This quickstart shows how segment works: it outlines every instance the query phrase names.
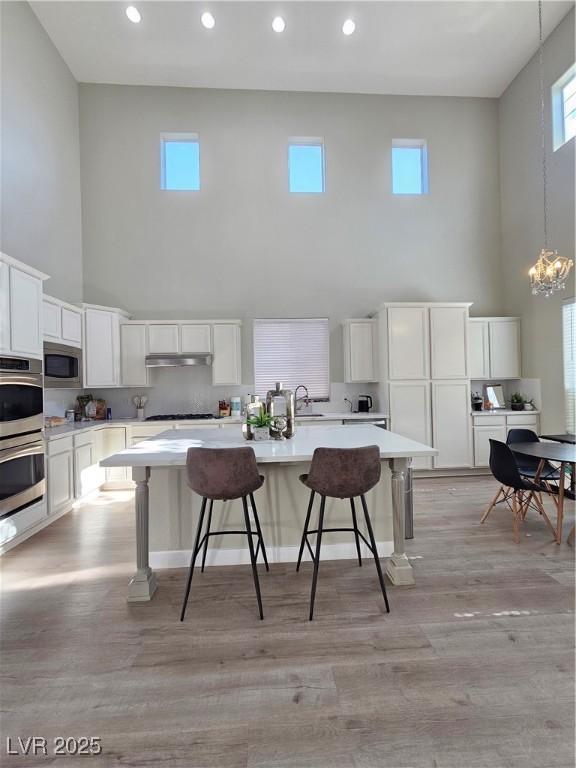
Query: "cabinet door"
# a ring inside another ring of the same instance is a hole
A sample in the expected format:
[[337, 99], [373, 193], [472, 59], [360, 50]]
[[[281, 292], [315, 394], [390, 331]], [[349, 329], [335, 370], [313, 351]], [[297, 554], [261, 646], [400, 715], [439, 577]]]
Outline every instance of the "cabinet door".
[[520, 325], [517, 319], [500, 319], [489, 322], [490, 366], [490, 375], [491, 379], [508, 378], [521, 378], [520, 333]]
[[75, 346], [81, 346], [82, 338], [82, 317], [81, 313], [62, 307], [61, 313], [62, 317], [62, 339], [66, 342]]
[[471, 320], [469, 323], [469, 352], [470, 378], [474, 380], [487, 379], [490, 377], [489, 368], [489, 352], [488, 321]]
[[212, 375], [212, 381], [214, 385], [222, 385], [241, 384], [241, 346], [240, 327], [233, 324], [215, 324], [212, 328], [213, 352]]
[[158, 353], [179, 353], [179, 330], [177, 325], [159, 325], [149, 324], [149, 350], [151, 354]]
[[[102, 454], [101, 458], [106, 458], [114, 454], [118, 453], [126, 448], [126, 429], [123, 427], [109, 427], [102, 431]], [[105, 470], [105, 478], [107, 482], [116, 481], [125, 481], [128, 476], [126, 467], [107, 467]]]
[[9, 352], [10, 348], [10, 315], [9, 266], [4, 262], [0, 260], [0, 351], [5, 352]]
[[71, 449], [58, 454], [49, 456], [47, 464], [48, 515], [55, 514], [71, 507], [74, 500], [73, 455]]
[[211, 334], [209, 325], [193, 324], [189, 324], [180, 326], [180, 338], [181, 342], [180, 346], [180, 350], [183, 354], [190, 353], [211, 353]]
[[390, 307], [388, 311], [388, 340], [389, 374], [390, 380], [420, 379], [429, 379], [429, 339], [428, 310], [423, 307]]
[[122, 324], [120, 328], [121, 350], [121, 381], [123, 386], [148, 386], [148, 370], [145, 365], [145, 357], [147, 353], [147, 325], [138, 325]]
[[87, 443], [74, 448], [74, 494], [77, 499], [98, 488], [101, 480], [99, 469], [94, 456], [94, 449], [92, 443]]
[[38, 278], [28, 274], [14, 267], [10, 267], [10, 310], [11, 332], [11, 350], [17, 354], [25, 354], [38, 358], [43, 358], [42, 311], [42, 281]]
[[504, 442], [506, 439], [506, 428], [502, 426], [475, 426], [473, 430], [474, 452], [474, 467], [485, 467], [489, 466], [490, 445], [489, 440], [492, 439]]
[[62, 317], [60, 305], [54, 303], [45, 299], [43, 302], [43, 335], [51, 340], [60, 341], [62, 334]]
[[461, 307], [431, 307], [430, 312], [431, 368], [431, 376], [435, 379], [464, 378], [468, 377], [468, 309]]
[[[390, 407], [391, 431], [427, 445], [431, 445], [432, 439], [430, 405], [430, 386], [428, 382], [407, 381], [390, 383]], [[431, 457], [414, 458], [412, 465], [414, 469], [431, 469]]]
[[435, 468], [466, 467], [471, 466], [470, 425], [470, 394], [468, 381], [459, 382], [451, 381], [436, 382], [432, 382], [432, 415], [434, 446], [440, 453], [433, 460]]
[[376, 356], [376, 326], [374, 322], [348, 322], [344, 328], [344, 350], [346, 382], [352, 383], [372, 382], [378, 380]]
[[84, 387], [107, 386], [117, 386], [119, 382], [119, 336], [118, 319], [115, 313], [103, 310], [85, 309], [85, 347], [84, 351], [85, 369]]

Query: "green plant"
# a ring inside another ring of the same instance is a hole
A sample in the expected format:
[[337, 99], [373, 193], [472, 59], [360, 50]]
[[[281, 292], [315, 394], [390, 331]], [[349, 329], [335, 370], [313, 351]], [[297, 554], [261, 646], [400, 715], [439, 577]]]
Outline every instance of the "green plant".
[[511, 395], [510, 402], [512, 403], [523, 404], [526, 402], [525, 398], [521, 393], [517, 392], [516, 392]]
[[253, 427], [269, 427], [272, 422], [272, 416], [266, 412], [264, 405], [261, 405], [259, 411], [256, 415], [247, 418], [247, 424]]

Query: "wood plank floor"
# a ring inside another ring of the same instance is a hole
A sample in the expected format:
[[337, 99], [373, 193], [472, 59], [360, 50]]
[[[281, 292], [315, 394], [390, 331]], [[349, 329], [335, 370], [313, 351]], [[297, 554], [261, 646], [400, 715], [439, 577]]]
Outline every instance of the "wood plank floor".
[[[2, 558], [1, 641], [2, 765], [86, 766], [86, 758], [6, 756], [6, 736], [99, 736], [104, 750], [90, 765], [186, 768], [572, 768], [574, 764], [574, 550], [554, 544], [544, 523], [532, 512], [518, 546], [513, 543], [510, 517], [500, 506], [481, 527], [480, 513], [497, 486], [486, 478], [418, 480], [415, 487], [416, 538], [407, 545], [419, 582], [415, 588], [389, 588], [392, 613], [385, 615], [372, 562], [359, 569], [354, 561], [322, 562], [314, 622], [307, 621], [311, 566], [296, 574], [292, 566], [277, 565], [261, 577], [266, 621], [258, 621], [249, 567], [213, 568], [196, 577], [185, 624], [178, 620], [185, 575], [181, 570], [159, 572], [159, 591], [150, 605], [126, 605], [126, 584], [133, 567], [133, 518], [131, 493], [105, 493], [66, 516]], [[567, 512], [565, 535], [574, 519], [573, 505]]]

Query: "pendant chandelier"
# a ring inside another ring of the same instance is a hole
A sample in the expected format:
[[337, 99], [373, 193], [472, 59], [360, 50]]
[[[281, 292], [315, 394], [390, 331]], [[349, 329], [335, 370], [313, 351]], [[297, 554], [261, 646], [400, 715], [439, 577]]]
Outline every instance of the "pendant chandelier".
[[556, 292], [565, 289], [566, 281], [574, 261], [559, 255], [557, 250], [550, 249], [548, 245], [548, 212], [546, 151], [545, 138], [545, 107], [544, 84], [543, 50], [542, 11], [542, 0], [538, 1], [539, 24], [539, 65], [540, 87], [540, 116], [542, 167], [543, 195], [544, 245], [541, 251], [536, 264], [530, 268], [529, 273], [533, 295], [543, 295], [547, 297]]

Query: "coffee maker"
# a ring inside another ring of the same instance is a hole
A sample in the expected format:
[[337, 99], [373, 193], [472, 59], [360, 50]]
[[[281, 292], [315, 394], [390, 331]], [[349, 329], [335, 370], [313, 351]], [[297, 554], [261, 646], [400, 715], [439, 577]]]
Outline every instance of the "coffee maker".
[[373, 401], [371, 395], [359, 395], [358, 398], [358, 413], [369, 413], [373, 406]]

